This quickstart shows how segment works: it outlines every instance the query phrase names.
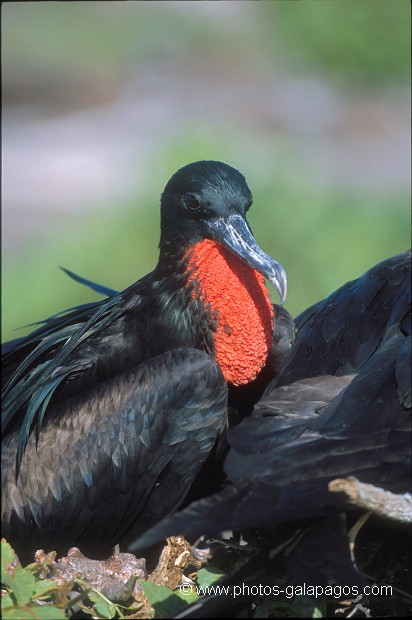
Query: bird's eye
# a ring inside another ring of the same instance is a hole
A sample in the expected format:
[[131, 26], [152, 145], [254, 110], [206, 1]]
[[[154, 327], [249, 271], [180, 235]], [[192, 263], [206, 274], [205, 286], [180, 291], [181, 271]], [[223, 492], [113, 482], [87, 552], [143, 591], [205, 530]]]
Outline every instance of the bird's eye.
[[253, 200], [253, 198], [250, 198], [247, 203], [245, 209], [247, 211], [248, 211], [252, 204]]
[[199, 198], [196, 194], [191, 193], [187, 193], [184, 198], [186, 206], [187, 206], [189, 210], [193, 211], [197, 211], [199, 210], [201, 206], [201, 202]]

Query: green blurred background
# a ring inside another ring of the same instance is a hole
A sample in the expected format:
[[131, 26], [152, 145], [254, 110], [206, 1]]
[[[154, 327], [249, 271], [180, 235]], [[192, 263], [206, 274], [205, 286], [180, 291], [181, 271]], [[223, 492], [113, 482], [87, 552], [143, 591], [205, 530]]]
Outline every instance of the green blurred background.
[[286, 267], [289, 281], [288, 310], [294, 315], [377, 262], [407, 248], [410, 243], [409, 189], [409, 83], [410, 9], [408, 0], [308, 0], [300, 2], [72, 2], [2, 3], [3, 106], [3, 340], [24, 334], [18, 327], [99, 296], [70, 280], [58, 268], [59, 264], [110, 287], [122, 289], [156, 266], [159, 231], [159, 196], [169, 177], [182, 165], [200, 159], [220, 159], [238, 168], [246, 177], [255, 197], [249, 220], [259, 245]]

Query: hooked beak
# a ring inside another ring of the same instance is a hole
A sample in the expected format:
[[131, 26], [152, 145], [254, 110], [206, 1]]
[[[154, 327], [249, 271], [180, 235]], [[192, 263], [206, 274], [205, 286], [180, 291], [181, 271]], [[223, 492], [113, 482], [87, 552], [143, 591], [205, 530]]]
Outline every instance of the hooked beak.
[[287, 279], [286, 272], [282, 265], [265, 253], [257, 244], [245, 219], [238, 214], [233, 214], [225, 219], [221, 218], [214, 220], [210, 220], [205, 222], [209, 228], [213, 231], [215, 240], [219, 242], [231, 251], [248, 265], [260, 273], [272, 283], [280, 295], [281, 305], [283, 305], [285, 301], [287, 293]]

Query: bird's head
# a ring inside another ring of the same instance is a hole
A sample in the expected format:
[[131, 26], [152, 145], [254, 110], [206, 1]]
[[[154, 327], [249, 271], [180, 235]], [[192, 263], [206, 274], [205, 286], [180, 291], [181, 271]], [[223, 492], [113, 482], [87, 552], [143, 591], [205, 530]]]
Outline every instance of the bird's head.
[[259, 272], [275, 286], [283, 303], [286, 297], [287, 287], [286, 273], [282, 265], [262, 251], [254, 238], [245, 216], [252, 203], [252, 194], [243, 175], [236, 169], [224, 163], [216, 161], [200, 161], [189, 164], [178, 170], [171, 178], [167, 184], [161, 198], [161, 232], [160, 249], [170, 254], [170, 248], [178, 245], [180, 249], [187, 249], [196, 243], [205, 239], [209, 239], [218, 243], [227, 248], [252, 268]]

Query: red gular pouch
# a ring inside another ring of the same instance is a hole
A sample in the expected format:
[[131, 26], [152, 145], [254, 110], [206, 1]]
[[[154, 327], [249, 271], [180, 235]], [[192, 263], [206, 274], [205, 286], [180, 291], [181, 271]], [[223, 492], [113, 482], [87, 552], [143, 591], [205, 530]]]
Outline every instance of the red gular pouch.
[[185, 256], [188, 274], [188, 285], [193, 285], [192, 297], [199, 296], [207, 310], [216, 322], [216, 326], [213, 337], [216, 360], [227, 382], [236, 386], [247, 384], [254, 380], [266, 363], [272, 342], [274, 318], [273, 306], [264, 282], [264, 277], [219, 243], [209, 240], [202, 240], [191, 247]]

